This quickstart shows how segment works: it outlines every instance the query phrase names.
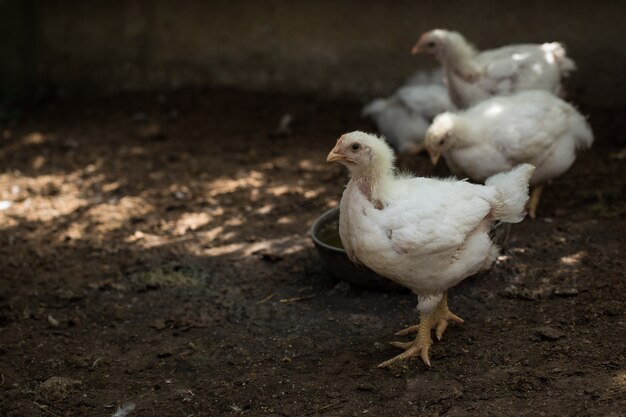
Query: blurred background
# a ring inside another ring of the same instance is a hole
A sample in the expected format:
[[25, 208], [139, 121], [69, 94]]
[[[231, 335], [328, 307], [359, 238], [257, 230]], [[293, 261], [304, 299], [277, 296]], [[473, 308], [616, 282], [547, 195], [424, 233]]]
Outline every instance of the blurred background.
[[50, 89], [55, 92], [92, 94], [177, 89], [188, 87], [227, 86], [249, 90], [314, 92], [318, 94], [351, 94], [356, 95], [388, 93], [416, 69], [435, 66], [434, 61], [423, 56], [413, 57], [408, 51], [422, 32], [439, 27], [458, 30], [481, 50], [513, 43], [563, 42], [580, 67], [570, 82], [580, 100], [591, 105], [611, 107], [624, 106], [626, 52], [623, 43], [626, 38], [626, 27], [622, 24], [623, 6], [620, 2], [575, 0], [566, 2], [522, 1], [396, 1], [392, 3], [373, 1], [188, 1], [180, 3], [165, 0], [143, 1], [0, 1], [0, 7], [4, 21], [0, 30], [0, 79], [3, 94], [13, 94], [30, 89]]

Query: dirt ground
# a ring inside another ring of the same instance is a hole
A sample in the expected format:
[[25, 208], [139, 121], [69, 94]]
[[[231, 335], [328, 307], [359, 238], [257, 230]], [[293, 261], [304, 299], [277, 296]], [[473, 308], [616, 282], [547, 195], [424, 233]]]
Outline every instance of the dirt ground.
[[[451, 291], [450, 308], [466, 320], [465, 325], [453, 325], [431, 351], [432, 369], [415, 359], [387, 371], [375, 366], [399, 352], [387, 344], [401, 327], [416, 323], [415, 297], [407, 293], [366, 291], [340, 282], [325, 269], [308, 236], [310, 225], [324, 210], [337, 205], [347, 176], [340, 166], [327, 165], [324, 158], [342, 132], [373, 127], [359, 116], [360, 102], [274, 94], [250, 94], [223, 90], [213, 91], [130, 95], [104, 100], [55, 99], [25, 113], [21, 120], [0, 130], [0, 310], [0, 416], [112, 416], [119, 406], [134, 406], [127, 416], [626, 416], [625, 242], [626, 238], [626, 180], [624, 140], [612, 127], [624, 111], [590, 110], [597, 137], [595, 148], [581, 156], [571, 171], [548, 187], [539, 208], [539, 219], [515, 225], [507, 248], [491, 272], [468, 280]], [[421, 174], [433, 174], [426, 157], [401, 158], [400, 165]], [[283, 138], [272, 134], [284, 113], [293, 114], [293, 136]]]

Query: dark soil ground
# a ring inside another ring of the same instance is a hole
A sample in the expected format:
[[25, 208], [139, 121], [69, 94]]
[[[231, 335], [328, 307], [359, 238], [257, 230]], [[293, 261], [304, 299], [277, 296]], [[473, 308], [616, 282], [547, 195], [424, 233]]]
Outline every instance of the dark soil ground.
[[[359, 117], [359, 102], [270, 94], [249, 94], [221, 91], [133, 95], [104, 100], [54, 100], [28, 113], [18, 125], [0, 130], [0, 200], [8, 201], [0, 212], [0, 416], [112, 416], [119, 405], [136, 405], [127, 416], [621, 416], [626, 410], [625, 248], [626, 226], [624, 143], [611, 127], [624, 112], [591, 112], [598, 139], [595, 148], [580, 157], [573, 169], [546, 189], [536, 220], [515, 225], [507, 248], [491, 272], [468, 280], [451, 291], [450, 308], [466, 320], [465, 325], [453, 325], [431, 351], [432, 369], [415, 359], [387, 371], [375, 367], [398, 352], [388, 344], [398, 329], [416, 322], [415, 297], [407, 293], [366, 291], [341, 283], [326, 270], [308, 237], [309, 226], [319, 214], [338, 203], [347, 176], [340, 166], [325, 164], [326, 155], [342, 132], [372, 127]], [[284, 113], [294, 114], [293, 136], [280, 138], [271, 135]], [[422, 174], [432, 173], [427, 157], [401, 158], [400, 165]]]

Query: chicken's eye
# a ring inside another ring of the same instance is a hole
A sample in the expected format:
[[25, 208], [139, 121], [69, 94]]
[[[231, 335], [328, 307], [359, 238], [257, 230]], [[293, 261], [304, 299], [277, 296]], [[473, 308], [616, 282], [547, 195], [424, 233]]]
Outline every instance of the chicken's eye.
[[354, 151], [358, 151], [360, 148], [360, 144], [356, 143], [354, 143], [351, 145], [351, 149]]

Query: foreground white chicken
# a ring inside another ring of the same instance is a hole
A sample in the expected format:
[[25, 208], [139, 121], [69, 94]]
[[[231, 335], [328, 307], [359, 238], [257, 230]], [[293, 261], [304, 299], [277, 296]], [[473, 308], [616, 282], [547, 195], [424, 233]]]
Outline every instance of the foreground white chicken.
[[390, 97], [377, 99], [366, 105], [362, 111], [362, 115], [371, 117], [375, 122], [380, 132], [399, 153], [418, 153], [424, 149], [424, 136], [430, 124], [436, 115], [455, 108], [450, 99], [441, 74], [437, 70], [435, 72], [418, 72], [408, 80], [409, 85], [401, 87]]
[[564, 48], [560, 43], [527, 44], [507, 46], [482, 52], [477, 51], [457, 32], [438, 29], [423, 34], [413, 48], [412, 53], [426, 52], [433, 55], [442, 64], [446, 77], [451, 98], [457, 107], [466, 108], [495, 95], [508, 95], [522, 90], [539, 89], [550, 91], [558, 95], [562, 94], [561, 79], [576, 68], [575, 63], [567, 56]]
[[398, 336], [417, 332], [416, 341], [404, 343], [393, 341], [392, 345], [405, 349], [403, 353], [378, 365], [385, 368], [393, 363], [419, 354], [424, 362], [429, 365], [430, 331], [434, 327], [439, 340], [450, 321], [463, 322], [447, 308], [447, 290], [464, 279], [490, 266], [497, 256], [498, 250], [488, 234], [496, 220], [512, 223], [523, 220], [524, 206], [528, 198], [528, 181], [534, 169], [531, 165], [522, 165], [507, 173], [500, 174], [488, 179], [485, 186], [461, 181], [423, 178], [395, 175], [393, 150], [380, 138], [361, 132], [352, 132], [342, 136], [329, 154], [327, 160], [340, 162], [349, 169], [351, 178], [341, 198], [339, 226], [341, 241], [350, 259], [363, 264], [380, 274], [410, 289], [418, 296], [419, 324], [400, 331]]
[[492, 175], [509, 170], [520, 163], [528, 163], [537, 167], [529, 183], [533, 188], [528, 207], [529, 217], [535, 218], [537, 205], [545, 183], [567, 171], [574, 162], [578, 150], [589, 148], [593, 141], [593, 134], [587, 121], [574, 107], [546, 91], [537, 90], [521, 92], [511, 96], [494, 97], [462, 112], [441, 114], [435, 119], [426, 136], [426, 146], [434, 165], [442, 154], [450, 168], [457, 176], [466, 177], [482, 182]]

